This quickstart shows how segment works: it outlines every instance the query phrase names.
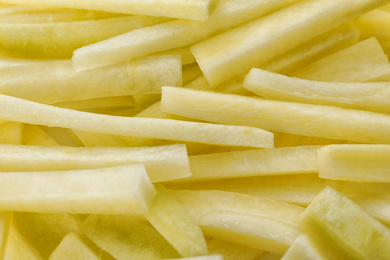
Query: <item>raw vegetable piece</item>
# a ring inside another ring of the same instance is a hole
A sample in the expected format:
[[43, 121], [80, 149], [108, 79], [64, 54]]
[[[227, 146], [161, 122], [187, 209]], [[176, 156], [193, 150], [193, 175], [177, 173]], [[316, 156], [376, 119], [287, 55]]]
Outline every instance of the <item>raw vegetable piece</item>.
[[342, 180], [362, 182], [390, 182], [390, 145], [329, 145], [318, 150], [319, 176], [326, 179]]
[[298, 236], [294, 242], [290, 247], [288, 250], [281, 259], [284, 260], [325, 260], [329, 259], [321, 250], [319, 247], [320, 245], [316, 244], [310, 237], [310, 236], [306, 234], [301, 234], [303, 235]]
[[83, 241], [78, 235], [72, 232], [67, 235], [61, 242], [58, 246], [52, 253], [49, 257], [49, 260], [66, 260], [70, 259], [79, 260], [101, 260]]
[[191, 172], [189, 166], [189, 161], [185, 145], [176, 145], [149, 147], [125, 147], [121, 148], [109, 147], [96, 147], [92, 148], [82, 147], [52, 147], [32, 146], [0, 145], [0, 157], [1, 171], [53, 171], [74, 170], [89, 169], [129, 164], [143, 164], [145, 167], [152, 182], [164, 181], [191, 176]]
[[384, 225], [376, 220], [345, 196], [332, 188], [328, 187], [318, 194], [302, 215], [302, 224], [322, 245], [341, 259], [389, 259], [390, 253], [390, 230]]
[[201, 20], [207, 20], [211, 7], [211, 0], [153, 0], [149, 1], [135, 0], [125, 1], [103, 0], [95, 1], [97, 0], [77, 1], [73, 0], [69, 1], [59, 0], [54, 1], [52, 0], [2, 0], [3, 3], [27, 5], [33, 5], [51, 7], [59, 7], [107, 11], [116, 13], [137, 14], [153, 16], [162, 16], [175, 18], [179, 18]]
[[267, 253], [266, 255], [258, 259], [259, 260], [280, 260], [282, 256], [279, 254], [271, 253]]
[[98, 246], [110, 254], [116, 259], [120, 260], [135, 259], [151, 259], [172, 258], [179, 257], [179, 255], [171, 245], [153, 228], [148, 225], [136, 220], [130, 216], [122, 215], [90, 215], [82, 222], [81, 227], [85, 235]]
[[233, 243], [224, 240], [213, 238], [209, 240], [208, 239], [207, 243], [209, 254], [218, 254], [222, 255], [224, 260], [238, 260], [236, 259], [245, 260], [251, 260], [258, 259], [267, 253], [265, 251]]
[[77, 137], [78, 137], [85, 147], [127, 147], [126, 143], [119, 136], [103, 134], [87, 132], [84, 131], [74, 130], [73, 131]]
[[289, 147], [299, 146], [314, 145], [324, 145], [335, 144], [354, 143], [352, 142], [325, 138], [311, 137], [299, 135], [288, 134], [286, 133], [274, 132], [275, 146], [276, 148]]
[[3, 144], [21, 144], [22, 142], [22, 138], [23, 124], [16, 122], [8, 122], [6, 123], [0, 124], [0, 143]]
[[145, 216], [146, 218], [159, 233], [165, 237], [165, 238], [182, 256], [187, 257], [207, 254], [207, 247], [205, 239], [200, 228], [192, 217], [167, 189], [162, 185], [155, 185], [157, 193], [148, 213]]
[[247, 246], [279, 253], [285, 252], [289, 246], [300, 232], [298, 219], [303, 209], [298, 206], [272, 200], [235, 193], [219, 191], [174, 191], [173, 194], [195, 219], [202, 228], [204, 234]]
[[329, 30], [334, 28], [343, 23], [364, 13], [390, 2], [389, 0], [365, 0], [352, 2], [348, 0], [335, 1], [319, 0], [310, 0], [308, 1], [302, 1], [283, 9], [263, 18], [259, 19], [240, 27], [206, 40], [193, 46], [191, 49], [200, 67], [210, 84], [213, 86], [239, 75], [247, 73], [253, 67], [257, 67], [263, 65], [272, 59]]
[[35, 125], [25, 124], [23, 126], [22, 140], [22, 144], [25, 145], [34, 145], [53, 146], [58, 146], [59, 144], [39, 126]]
[[183, 66], [182, 71], [183, 85], [185, 85], [197, 78], [203, 75], [202, 74], [202, 73], [197, 64], [198, 63], [192, 63], [194, 64], [189, 64], [185, 66]]
[[20, 234], [19, 230], [16, 228], [14, 224], [11, 224], [9, 232], [9, 234], [4, 260], [19, 260], [23, 259], [36, 260], [42, 260], [44, 259], [35, 248], [31, 246], [29, 242], [24, 236]]
[[29, 57], [25, 55], [21, 55], [21, 54], [8, 51], [4, 50], [0, 50], [0, 69], [19, 66], [24, 65], [41, 63], [45, 63], [53, 60], [45, 59], [41, 59]]
[[93, 43], [128, 32], [132, 30], [167, 21], [163, 18], [157, 18], [142, 16], [124, 16], [106, 19], [53, 23], [0, 23], [0, 47], [8, 50], [26, 53], [40, 57], [63, 58], [68, 58], [72, 56], [74, 50], [86, 45]]
[[0, 70], [0, 76], [2, 80], [0, 84], [0, 93], [27, 99], [39, 102], [52, 104], [66, 101], [83, 100], [96, 98], [131, 95], [136, 94], [161, 93], [161, 86], [165, 85], [182, 86], [181, 64], [179, 56], [153, 56], [138, 59], [105, 68], [77, 73], [72, 68], [70, 61], [63, 60], [19, 66]]
[[155, 195], [155, 189], [151, 183], [143, 165], [126, 165], [88, 170], [63, 171], [49, 172], [3, 172], [0, 176], [1, 193], [0, 206], [0, 210], [5, 211], [25, 211], [47, 213], [69, 213], [92, 214], [141, 214], [147, 212]]
[[347, 22], [329, 31], [328, 31], [285, 53], [276, 57], [266, 64], [260, 67], [266, 70], [276, 72], [283, 74], [288, 73], [327, 55], [334, 53], [351, 45], [357, 42], [359, 38], [359, 30], [351, 22]]
[[42, 257], [48, 258], [54, 249], [59, 245], [61, 241], [68, 233], [73, 232], [80, 234], [80, 230], [79, 226], [82, 219], [80, 216], [68, 214], [48, 214], [25, 212], [15, 212], [14, 221], [15, 226], [17, 227], [21, 235], [25, 237], [31, 244], [31, 246], [38, 250]]
[[[65, 22], [78, 21], [94, 19], [106, 19], [125, 15], [98, 11], [85, 10], [71, 9], [58, 9], [60, 10], [55, 10], [39, 12], [27, 13], [8, 14], [4, 14], [0, 16], [0, 23], [42, 23]], [[0, 15], [2, 11], [0, 8]]]
[[148, 55], [154, 53], [191, 45], [212, 35], [236, 26], [243, 24], [261, 16], [298, 1], [299, 0], [267, 0], [263, 1], [251, 0], [219, 0], [209, 19], [205, 22], [182, 20], [176, 20], [136, 30], [93, 44], [83, 47], [75, 51], [72, 59], [74, 68], [79, 71], [105, 66], [121, 62], [136, 57]]
[[8, 239], [12, 222], [13, 217], [13, 213], [11, 212], [2, 212], [0, 215], [0, 259], [4, 259]]
[[191, 51], [189, 46], [184, 46], [186, 47], [175, 48], [177, 49], [172, 49], [154, 54], [157, 55], [180, 55], [181, 57], [182, 64], [183, 66], [186, 65], [191, 64], [196, 62], [194, 57]]
[[185, 260], [225, 260], [223, 256], [218, 254], [211, 254], [209, 255], [202, 256], [188, 257], [181, 258], [169, 259], [165, 259], [168, 260], [176, 260], [180, 259]]
[[273, 147], [273, 133], [258, 128], [242, 126], [226, 125], [192, 122], [177, 120], [149, 118], [132, 118], [104, 115], [90, 113], [54, 107], [4, 95], [0, 95], [0, 117], [26, 123], [60, 127], [92, 132], [109, 134], [151, 138], [181, 141], [188, 141], [218, 145], [231, 146], [238, 146], [264, 148], [268, 148]]
[[390, 82], [375, 82], [353, 83], [316, 81], [296, 78], [274, 73], [259, 69], [254, 68], [247, 75], [244, 83], [244, 87], [249, 90], [264, 98], [306, 103], [313, 104], [331, 105], [364, 110], [382, 113], [390, 113], [390, 103], [389, 99], [390, 93]]
[[280, 148], [258, 150], [252, 150], [236, 151], [221, 153], [214, 153], [190, 156], [190, 164], [192, 176], [176, 181], [185, 182], [189, 182], [205, 180], [246, 177], [260, 175], [277, 175], [303, 173], [315, 173], [318, 171], [317, 158], [317, 150], [322, 146], [302, 146], [298, 147]]
[[365, 39], [373, 36], [377, 38], [385, 52], [390, 49], [390, 34], [388, 29], [390, 24], [390, 13], [378, 10], [375, 10], [361, 16], [353, 22], [358, 26], [361, 33], [361, 39]]
[[19, 5], [7, 4], [1, 3], [0, 14], [2, 15], [21, 14], [28, 13], [43, 12], [61, 10], [60, 8], [48, 7], [43, 6], [27, 5]]
[[93, 99], [81, 100], [72, 101], [64, 102], [53, 104], [55, 106], [72, 109], [81, 110], [85, 110], [97, 108], [123, 107], [131, 107], [135, 106], [135, 102], [133, 98], [130, 96], [119, 96], [115, 97], [106, 97]]
[[82, 147], [83, 145], [82, 143], [71, 129], [56, 127], [52, 127], [40, 126], [45, 133], [47, 134], [57, 142], [60, 146], [77, 147]]
[[261, 99], [262, 98], [246, 97], [237, 95], [214, 93], [206, 91], [200, 91], [171, 87], [163, 87], [161, 111], [196, 119], [220, 123], [257, 127], [272, 131], [324, 138], [346, 140], [367, 143], [390, 143], [390, 137], [388, 133], [390, 128], [390, 115], [382, 114], [366, 111], [329, 106], [307, 104]]
[[290, 75], [295, 77], [319, 81], [346, 82], [355, 82], [374, 81], [390, 75], [390, 63], [381, 46], [376, 38], [373, 37], [360, 42], [331, 55], [325, 57], [297, 70], [290, 74]]
[[301, 232], [298, 228], [274, 220], [246, 213], [231, 211], [212, 211], [200, 216], [198, 222], [205, 234], [207, 235], [216, 237], [240, 244], [279, 254], [284, 254], [295, 239]]

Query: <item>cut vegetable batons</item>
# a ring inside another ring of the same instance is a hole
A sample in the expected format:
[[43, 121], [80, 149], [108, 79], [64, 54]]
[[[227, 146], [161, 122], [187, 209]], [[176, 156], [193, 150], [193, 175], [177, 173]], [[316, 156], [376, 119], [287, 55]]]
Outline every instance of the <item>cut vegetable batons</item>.
[[317, 158], [317, 149], [322, 146], [300, 146], [298, 147], [278, 148], [258, 150], [252, 150], [236, 151], [220, 153], [214, 153], [190, 156], [190, 164], [192, 175], [186, 178], [176, 181], [185, 182], [189, 182], [207, 180], [233, 178], [245, 177], [263, 175], [278, 175], [302, 173], [315, 173], [318, 171]]
[[0, 50], [0, 69], [4, 69], [6, 68], [32, 64], [45, 63], [51, 61], [50, 59], [41, 59], [29, 57], [27, 57], [24, 55], [4, 50]]
[[60, 60], [42, 63], [26, 65], [8, 68], [0, 70], [0, 77], [3, 79], [0, 84], [0, 93], [39, 102], [52, 104], [60, 102], [91, 99], [98, 98], [139, 94], [153, 94], [161, 93], [161, 86], [167, 85], [182, 86], [182, 70], [180, 56], [156, 56], [146, 57], [104, 68], [77, 73], [73, 69], [69, 60]]
[[237, 125], [243, 125], [262, 128], [267, 130], [309, 136], [333, 139], [337, 139], [368, 143], [390, 143], [390, 137], [388, 134], [390, 127], [390, 115], [377, 113], [366, 111], [330, 106], [306, 104], [282, 101], [267, 100], [259, 98], [227, 94], [214, 93], [207, 91], [199, 91], [181, 88], [171, 87], [163, 87], [161, 111], [191, 118], [213, 122]]
[[358, 27], [361, 33], [361, 38], [363, 39], [371, 37], [376, 37], [385, 51], [386, 52], [390, 50], [390, 33], [388, 29], [390, 24], [390, 13], [384, 11], [378, 10], [374, 10], [363, 15], [354, 21]]
[[77, 260], [101, 260], [101, 258], [91, 249], [83, 241], [78, 235], [73, 232], [64, 237], [64, 238], [58, 246], [52, 253], [49, 257], [49, 260], [66, 260], [70, 259]]
[[[180, 19], [132, 31], [106, 40], [82, 47], [74, 52], [72, 59], [74, 68], [78, 71], [101, 67], [121, 62], [133, 58], [190, 45], [207, 38], [214, 34], [245, 23], [266, 14], [298, 1], [296, 0], [268, 0], [264, 1], [250, 0], [218, 0], [216, 5], [208, 20], [204, 22], [183, 20]], [[171, 1], [174, 3], [178, 1]]]
[[0, 143], [3, 144], [22, 144], [22, 140], [23, 124], [16, 122], [8, 122], [0, 124]]
[[5, 211], [25, 211], [47, 213], [68, 213], [91, 214], [142, 214], [147, 212], [151, 204], [156, 192], [150, 181], [144, 166], [139, 165], [128, 165], [88, 170], [61, 171], [51, 172], [4, 172], [0, 174], [1, 182], [1, 189], [0, 210]]
[[79, 100], [64, 102], [53, 104], [55, 106], [72, 109], [79, 110], [101, 109], [104, 108], [127, 107], [133, 107], [136, 105], [134, 99], [130, 96], [116, 96], [114, 97], [106, 97], [91, 99], [83, 100]]
[[140, 15], [157, 16], [177, 18], [201, 20], [205, 20], [207, 19], [212, 7], [212, 1], [208, 0], [156, 0], [146, 1], [140, 0], [120, 1], [120, 2], [113, 0], [101, 0], [97, 1], [93, 0], [81, 1], [70, 0], [72, 1], [54, 0], [2, 0], [3, 3], [26, 5], [31, 5], [53, 7], [75, 8], [78, 9], [97, 10], [117, 13], [136, 14]]
[[0, 215], [0, 259], [4, 259], [8, 239], [13, 218], [13, 212], [2, 212]]
[[83, 112], [55, 107], [4, 95], [0, 95], [0, 106], [8, 108], [0, 111], [0, 117], [26, 123], [68, 128], [90, 132], [138, 137], [142, 137], [181, 141], [188, 141], [218, 145], [229, 146], [238, 146], [264, 148], [268, 148], [273, 147], [273, 133], [254, 127], [215, 124], [166, 119], [110, 116]]
[[[217, 191], [176, 191], [172, 192], [178, 200], [190, 213], [201, 227], [205, 235], [256, 248], [282, 254], [287, 250], [290, 245], [300, 233], [299, 224], [298, 220], [303, 208], [295, 205], [252, 196], [236, 193]], [[202, 202], [207, 200], [207, 204]]]
[[23, 125], [22, 140], [22, 144], [25, 145], [33, 145], [52, 146], [58, 146], [59, 144], [39, 126], [35, 125], [25, 124]]
[[351, 22], [347, 22], [337, 27], [318, 36], [296, 47], [291, 50], [280, 55], [260, 67], [261, 68], [266, 70], [284, 74], [288, 73], [313, 62], [318, 59], [334, 53], [347, 47], [357, 42], [360, 34], [358, 28]]
[[306, 234], [301, 234], [303, 235], [298, 236], [294, 242], [289, 248], [288, 250], [281, 259], [282, 260], [325, 260], [329, 259], [321, 250], [318, 244], [315, 243], [310, 236]]
[[176, 251], [152, 226], [136, 220], [132, 216], [122, 215], [90, 215], [81, 223], [81, 227], [84, 234], [99, 247], [110, 254], [116, 259], [120, 260], [137, 259], [141, 259], [156, 260], [170, 258], [177, 258], [181, 256]]
[[191, 172], [189, 166], [189, 161], [185, 145], [176, 145], [149, 147], [95, 147], [91, 148], [83, 147], [48, 147], [38, 146], [0, 145], [0, 155], [1, 164], [0, 171], [53, 171], [74, 170], [89, 169], [129, 164], [143, 164], [145, 167], [152, 182], [166, 181], [190, 176]]
[[[124, 14], [118, 14], [106, 12], [76, 9], [63, 9], [61, 8], [57, 10], [50, 10], [39, 12], [30, 12], [10, 14], [4, 14], [0, 16], [0, 23], [49, 23], [68, 22], [88, 20], [95, 19], [93, 20], [106, 19], [117, 17], [124, 16]], [[1, 8], [0, 13], [1, 15]]]
[[390, 253], [390, 229], [376, 220], [363, 210], [359, 206], [342, 194], [332, 188], [328, 187], [318, 194], [302, 215], [302, 224], [312, 236], [324, 246], [326, 250], [333, 253], [340, 259], [357, 259], [361, 260], [366, 259], [389, 259]]
[[34, 247], [30, 245], [29, 241], [21, 234], [17, 227], [16, 228], [14, 224], [11, 224], [9, 231], [9, 236], [8, 238], [4, 260], [18, 260], [23, 259], [40, 260], [44, 260], [44, 259], [40, 254]]
[[266, 254], [266, 252], [255, 248], [251, 248], [246, 246], [233, 243], [223, 240], [215, 238], [212, 238], [207, 241], [207, 246], [210, 254], [218, 254], [222, 255], [224, 260], [234, 260], [238, 259], [243, 260], [252, 260], [257, 259]]
[[367, 0], [350, 2], [349, 0], [335, 1], [330, 2], [326, 0], [311, 0], [307, 1], [302, 1], [247, 24], [194, 45], [191, 49], [201, 69], [209, 82], [213, 86], [239, 75], [247, 73], [251, 68], [261, 66], [282, 53], [286, 52], [299, 45], [357, 16], [390, 2], [387, 0]]
[[390, 82], [365, 82], [361, 83], [343, 82], [330, 82], [309, 80], [286, 76], [259, 69], [253, 68], [245, 78], [244, 87], [249, 90], [264, 98], [321, 105], [331, 105], [364, 110], [390, 114]]
[[390, 182], [390, 145], [381, 145], [332, 145], [324, 147], [318, 150], [319, 175], [321, 178], [339, 180], [363, 182]]
[[294, 77], [320, 81], [343, 82], [356, 82], [375, 81], [390, 76], [390, 64], [387, 57], [377, 39], [373, 37], [366, 40], [362, 41], [331, 55], [325, 57], [291, 73], [289, 75]]
[[202, 255], [206, 255], [208, 251], [205, 239], [201, 230], [197, 223], [181, 204], [176, 199], [162, 184], [155, 186], [157, 193], [148, 213], [145, 216], [146, 218], [157, 231], [166, 238], [166, 239], [182, 256], [187, 257]]
[[123, 16], [105, 19], [67, 22], [51, 23], [0, 23], [0, 47], [8, 50], [25, 53], [32, 55], [43, 57], [58, 58], [68, 58], [72, 56], [73, 51], [83, 46], [125, 33], [130, 31], [136, 29], [166, 21], [166, 19], [154, 17], [138, 16]]

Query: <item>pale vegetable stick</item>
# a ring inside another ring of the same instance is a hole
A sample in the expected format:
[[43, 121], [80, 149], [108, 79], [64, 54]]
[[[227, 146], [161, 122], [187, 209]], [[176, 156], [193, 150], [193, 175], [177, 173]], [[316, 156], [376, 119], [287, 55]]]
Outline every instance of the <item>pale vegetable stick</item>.
[[390, 145], [329, 145], [318, 150], [319, 176], [326, 179], [342, 180], [362, 182], [390, 182]]
[[390, 82], [372, 82], [358, 83], [346, 82], [330, 82], [309, 80], [290, 77], [254, 68], [247, 75], [244, 83], [244, 87], [249, 90], [264, 98], [306, 103], [312, 104], [331, 105], [364, 110], [390, 114]]
[[20, 233], [16, 226], [12, 223], [9, 232], [9, 236], [5, 253], [4, 260], [16, 260], [23, 259], [40, 260], [44, 260], [44, 259], [35, 248], [31, 246], [29, 242], [24, 236], [20, 234]]
[[103, 134], [87, 132], [83, 131], [76, 130], [72, 130], [85, 147], [127, 147], [126, 143], [122, 140], [120, 136]]
[[200, 155], [190, 156], [190, 164], [192, 175], [189, 177], [177, 181], [189, 182], [205, 180], [246, 177], [260, 175], [277, 175], [303, 173], [314, 173], [318, 172], [317, 157], [317, 150], [322, 146], [302, 146], [298, 147], [278, 148], [273, 149], [237, 151], [222, 153], [215, 153]]
[[10, 119], [21, 122], [27, 123], [61, 127], [92, 132], [120, 135], [182, 141], [189, 141], [219, 145], [232, 146], [239, 146], [263, 148], [268, 148], [273, 147], [273, 133], [258, 128], [242, 126], [226, 125], [203, 123], [192, 122], [168, 119], [144, 118], [130, 118], [96, 114], [77, 111], [54, 107], [4, 95], [0, 95], [0, 107], [8, 108], [0, 110], [0, 117], [4, 119]]
[[187, 177], [191, 175], [187, 153], [185, 145], [155, 146], [157, 147], [116, 147], [97, 147], [93, 148], [81, 147], [54, 147], [32, 146], [4, 145], [0, 145], [0, 149], [1, 171], [53, 171], [74, 170], [89, 169], [129, 164], [144, 164], [149, 176], [153, 182], [165, 181], [180, 178]]
[[61, 10], [60, 8], [50, 7], [45, 6], [25, 5], [18, 5], [6, 4], [2, 4], [2, 5], [0, 9], [0, 15], [20, 14], [29, 13], [41, 12], [52, 11]]
[[375, 81], [390, 75], [390, 63], [381, 46], [376, 38], [369, 38], [333, 54], [316, 61], [289, 74], [290, 76], [319, 81], [346, 82], [356, 82]]
[[[300, 232], [299, 227], [299, 217], [304, 208], [298, 206], [271, 200], [236, 193], [217, 191], [174, 191], [173, 194], [194, 217], [202, 228], [205, 234], [232, 242], [249, 246], [264, 250], [266, 248], [270, 251], [280, 253], [285, 252], [289, 246]], [[273, 236], [274, 232], [280, 234], [280, 236]], [[202, 202], [207, 201], [207, 203]]]
[[136, 0], [124, 1], [102, 0], [97, 1], [95, 0], [79, 1], [71, 0], [72, 1], [63, 0], [2, 0], [3, 3], [29, 5], [33, 5], [51, 7], [60, 7], [81, 9], [106, 11], [110, 12], [119, 13], [136, 14], [154, 16], [162, 16], [175, 18], [179, 18], [201, 20], [207, 20], [211, 7], [211, 0], [154, 0], [148, 1]]
[[243, 24], [268, 13], [298, 1], [296, 0], [267, 0], [263, 1], [251, 0], [220, 0], [208, 20], [204, 22], [181, 20], [176, 20], [122, 34], [100, 42], [83, 47], [75, 51], [72, 58], [74, 68], [78, 71], [96, 68], [120, 62], [136, 57], [144, 56], [154, 53], [191, 45], [212, 35], [236, 26]]
[[[118, 14], [105, 12], [85, 10], [71, 9], [60, 9], [58, 10], [47, 11], [41, 12], [25, 13], [21, 13], [4, 15], [4, 14], [0, 16], [0, 23], [40, 23], [63, 22], [80, 21], [84, 20], [97, 19], [106, 19], [115, 17], [120, 16], [125, 16], [122, 14]], [[2, 13], [2, 9], [0, 9], [0, 14]]]
[[299, 236], [298, 236], [294, 242], [290, 247], [288, 250], [281, 259], [282, 260], [325, 260], [329, 259], [327, 255], [323, 253], [319, 247], [318, 243], [315, 243], [312, 238], [308, 235], [307, 234], [303, 234]]
[[243, 260], [250, 260], [257, 259], [266, 254], [265, 251], [254, 248], [252, 248], [223, 240], [215, 238], [213, 238], [209, 240], [208, 239], [207, 243], [209, 254], [218, 254], [222, 255], [224, 260], [234, 260], [238, 259]]
[[41, 63], [45, 63], [53, 60], [47, 59], [37, 59], [39, 58], [26, 57], [22, 55], [12, 52], [4, 50], [0, 50], [0, 69], [19, 66], [24, 65]]
[[[232, 211], [214, 211], [206, 213], [200, 217], [198, 222], [205, 234], [207, 235], [229, 240], [229, 241], [257, 248], [263, 250], [267, 249], [268, 251], [279, 254], [284, 254], [295, 239], [302, 232], [298, 228], [276, 221], [271, 218], [263, 218], [252, 214]], [[278, 237], [274, 235], [278, 233]]]
[[157, 193], [148, 213], [146, 213], [145, 217], [159, 233], [163, 235], [167, 240], [182, 256], [186, 257], [202, 255], [206, 255], [208, 251], [205, 239], [200, 228], [192, 217], [167, 189], [161, 185], [155, 185]]
[[161, 93], [161, 86], [168, 85], [181, 86], [182, 82], [180, 56], [153, 56], [138, 59], [124, 63], [109, 67], [77, 73], [73, 69], [69, 61], [55, 61], [43, 63], [20, 66], [0, 70], [0, 77], [3, 79], [0, 84], [0, 93], [23, 98], [44, 103], [55, 103], [76, 100], [81, 100], [106, 97], [109, 96], [123, 96], [136, 94]]
[[112, 216], [108, 215], [90, 215], [81, 223], [81, 227], [84, 234], [94, 243], [99, 247], [110, 254], [116, 259], [120, 260], [135, 259], [156, 260], [168, 258], [176, 258], [180, 257], [176, 250], [153, 228], [149, 225], [136, 220], [132, 216], [120, 215], [116, 215]]
[[331, 30], [320, 35], [297, 47], [277, 57], [264, 65], [261, 66], [263, 69], [284, 74], [295, 70], [317, 59], [338, 51], [349, 46], [358, 41], [359, 37], [359, 30], [351, 22], [347, 22]]
[[73, 130], [67, 128], [53, 127], [39, 126], [42, 130], [57, 142], [60, 146], [77, 147], [83, 147], [83, 144], [75, 134]]
[[258, 98], [191, 90], [182, 88], [168, 87], [164, 87], [162, 97], [162, 111], [192, 118], [214, 122], [257, 127], [272, 131], [284, 132], [293, 134], [325, 138], [347, 140], [366, 143], [390, 143], [390, 137], [388, 133], [390, 128], [390, 115], [352, 109], [347, 109], [339, 107], [327, 106], [268, 100]]
[[157, 55], [180, 55], [181, 57], [183, 67], [185, 65], [191, 64], [196, 62], [196, 61], [190, 49], [190, 47], [186, 46], [188, 47], [182, 47], [161, 52], [154, 54]]
[[352, 143], [354, 142], [324, 138], [311, 137], [299, 135], [288, 134], [286, 133], [274, 132], [275, 140], [275, 148], [288, 147], [300, 146], [311, 145], [322, 145], [337, 144]]
[[220, 83], [239, 75], [247, 73], [253, 67], [257, 67], [263, 65], [279, 55], [349, 20], [389, 2], [388, 0], [367, 0], [350, 2], [349, 0], [334, 1], [330, 2], [326, 0], [319, 0], [315, 1], [303, 1], [281, 10], [270, 15], [202, 42], [194, 45], [191, 49], [200, 67], [210, 84], [214, 86]]
[[2, 212], [0, 215], [0, 259], [4, 259], [5, 254], [6, 250], [9, 233], [13, 218], [13, 212]]
[[99, 98], [84, 100], [79, 100], [64, 102], [53, 104], [55, 106], [72, 109], [81, 110], [85, 110], [97, 108], [121, 107], [131, 107], [135, 106], [135, 102], [132, 96], [117, 96], [115, 97], [107, 97]]
[[15, 122], [9, 122], [1, 124], [0, 125], [0, 143], [5, 144], [22, 144], [22, 140], [23, 124]]
[[69, 259], [80, 260], [98, 260], [102, 259], [91, 250], [83, 241], [78, 235], [73, 232], [64, 237], [64, 238], [58, 246], [52, 253], [49, 257], [49, 260], [65, 260]]
[[58, 142], [57, 142], [39, 126], [36, 125], [24, 124], [23, 128], [22, 139], [22, 144], [25, 145], [33, 145], [52, 146], [59, 146]]
[[150, 181], [144, 166], [142, 165], [125, 165], [87, 170], [64, 171], [48, 172], [4, 172], [0, 175], [1, 181], [1, 190], [0, 209], [3, 211], [24, 211], [48, 213], [104, 214], [141, 214], [147, 212], [151, 204], [156, 192]]
[[328, 252], [335, 254], [338, 259], [369, 259], [373, 258], [386, 260], [390, 254], [390, 229], [376, 220], [357, 205], [339, 192], [329, 187], [326, 188], [315, 198], [302, 215], [302, 223], [311, 235], [315, 237]]
[[71, 232], [81, 234], [80, 228], [79, 226], [83, 218], [78, 215], [66, 214], [54, 214], [27, 212], [14, 212], [14, 223], [18, 228], [20, 234], [26, 238], [31, 244], [31, 246], [38, 250], [42, 257], [47, 259], [52, 252], [66, 235]]
[[140, 28], [167, 21], [166, 19], [141, 16], [124, 16], [106, 19], [53, 23], [0, 23], [0, 47], [8, 50], [27, 53], [31, 55], [38, 55], [47, 57], [62, 58], [71, 57], [74, 50], [83, 46], [96, 42]]

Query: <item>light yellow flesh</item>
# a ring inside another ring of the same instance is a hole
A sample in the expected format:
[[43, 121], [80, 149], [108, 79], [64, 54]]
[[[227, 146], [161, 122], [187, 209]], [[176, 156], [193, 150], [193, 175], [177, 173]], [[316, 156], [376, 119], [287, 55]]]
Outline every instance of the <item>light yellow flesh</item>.
[[48, 213], [117, 214], [138, 214], [147, 212], [150, 205], [155, 195], [155, 190], [151, 183], [143, 165], [127, 165], [107, 168], [102, 168], [90, 170], [45, 172], [3, 172], [0, 177], [2, 179], [1, 184], [1, 190], [0, 209], [3, 211], [26, 211]]
[[260, 66], [268, 62], [273, 58], [296, 47], [305, 42], [347, 21], [388, 2], [383, 0], [372, 0], [354, 1], [352, 4], [349, 0], [335, 1], [320, 0], [318, 1], [302, 1], [289, 7], [280, 10], [264, 18], [259, 19], [240, 27], [206, 40], [192, 47], [192, 51], [201, 69], [209, 82], [213, 86], [239, 75], [247, 73], [253, 67]]
[[21, 144], [22, 142], [23, 124], [15, 122], [9, 122], [1, 124], [0, 125], [0, 143], [3, 144]]
[[269, 99], [273, 99], [313, 104], [317, 104], [338, 106], [382, 113], [390, 113], [390, 82], [377, 82], [355, 83], [333, 82], [316, 81], [296, 78], [274, 73], [259, 69], [252, 69], [247, 75], [244, 83], [244, 87], [262, 97]]
[[0, 117], [26, 123], [60, 127], [99, 133], [130, 136], [182, 141], [189, 141], [201, 143], [230, 146], [259, 147], [257, 148], [273, 147], [273, 133], [257, 128], [243, 126], [225, 125], [205, 123], [191, 122], [178, 120], [147, 118], [130, 118], [89, 113], [54, 107], [8, 96], [0, 95], [1, 106], [9, 108], [0, 112]]
[[207, 247], [205, 239], [200, 228], [192, 217], [167, 189], [161, 185], [156, 185], [157, 194], [149, 211], [146, 215], [146, 219], [151, 223], [153, 227], [163, 235], [167, 240], [182, 256], [186, 257], [202, 255], [207, 255]]
[[135, 259], [146, 259], [155, 260], [169, 258], [176, 258], [180, 256], [170, 244], [153, 228], [148, 225], [136, 220], [130, 216], [122, 215], [115, 215], [111, 216], [105, 215], [90, 215], [82, 222], [81, 227], [84, 234], [93, 242], [98, 246], [110, 254], [116, 259], [120, 260]]
[[24, 124], [23, 129], [22, 144], [25, 145], [33, 145], [52, 146], [58, 146], [59, 144], [49, 135], [40, 127], [36, 125]]
[[95, 68], [117, 63], [136, 57], [147, 55], [154, 53], [191, 45], [212, 35], [233, 27], [243, 24], [249, 21], [278, 9], [293, 3], [298, 0], [268, 0], [264, 1], [248, 0], [220, 0], [207, 21], [203, 22], [182, 20], [176, 20], [145, 28], [127, 33], [93, 44], [83, 47], [75, 51], [72, 58], [73, 64], [76, 70], [83, 70]]
[[0, 93], [7, 95], [23, 98], [34, 101], [51, 104], [60, 102], [98, 98], [139, 94], [161, 93], [161, 87], [165, 85], [182, 86], [181, 64], [179, 56], [152, 56], [138, 59], [106, 68], [77, 73], [73, 69], [69, 60], [54, 61], [13, 67], [0, 70], [0, 77], [3, 79], [0, 84]]
[[387, 259], [390, 254], [390, 229], [376, 220], [344, 195], [333, 189], [328, 187], [318, 194], [302, 215], [302, 221], [303, 225], [308, 231], [314, 237], [328, 250], [334, 254], [340, 259]]
[[328, 260], [327, 256], [323, 254], [317, 244], [311, 239], [309, 235], [305, 234], [301, 234], [303, 235], [298, 236], [288, 250], [281, 259], [282, 260]]
[[306, 104], [262, 99], [258, 98], [224, 94], [170, 87], [164, 87], [162, 97], [162, 111], [191, 118], [214, 122], [249, 126], [261, 128], [271, 131], [283, 132], [293, 134], [325, 138], [345, 140], [367, 143], [390, 143], [390, 137], [388, 134], [390, 127], [390, 115], [331, 106]]
[[326, 179], [342, 180], [362, 182], [390, 182], [390, 146], [386, 145], [330, 145], [318, 150], [319, 176]]
[[10, 234], [10, 229], [12, 224], [13, 216], [13, 212], [2, 212], [0, 215], [0, 259], [4, 259], [5, 254], [7, 246], [7, 242], [9, 238]]
[[289, 74], [295, 77], [319, 81], [344, 82], [359, 82], [372, 81], [390, 76], [390, 64], [387, 57], [377, 39], [373, 37], [366, 40], [362, 41], [331, 55], [327, 56]]
[[69, 233], [61, 242], [58, 246], [52, 253], [49, 257], [49, 260], [65, 260], [69, 259], [80, 260], [100, 260], [100, 258], [87, 246], [77, 234], [73, 233]]

